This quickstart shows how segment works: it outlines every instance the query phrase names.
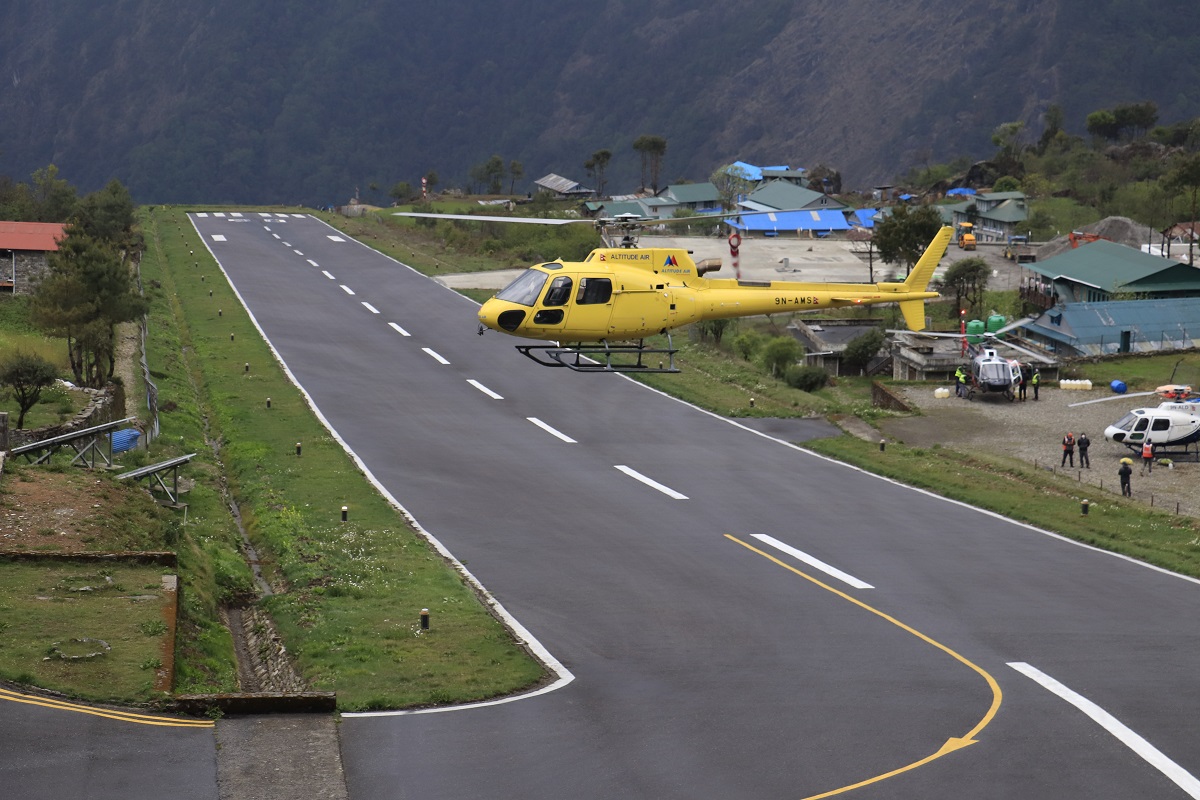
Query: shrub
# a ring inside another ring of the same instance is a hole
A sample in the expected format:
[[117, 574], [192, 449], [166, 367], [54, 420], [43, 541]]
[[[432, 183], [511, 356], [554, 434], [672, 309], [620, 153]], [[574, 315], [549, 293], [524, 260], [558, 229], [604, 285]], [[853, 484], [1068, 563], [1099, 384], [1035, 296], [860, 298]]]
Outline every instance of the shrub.
[[805, 366], [794, 364], [786, 368], [785, 379], [789, 386], [807, 392], [812, 392], [820, 389], [828, 384], [828, 375], [822, 368]]

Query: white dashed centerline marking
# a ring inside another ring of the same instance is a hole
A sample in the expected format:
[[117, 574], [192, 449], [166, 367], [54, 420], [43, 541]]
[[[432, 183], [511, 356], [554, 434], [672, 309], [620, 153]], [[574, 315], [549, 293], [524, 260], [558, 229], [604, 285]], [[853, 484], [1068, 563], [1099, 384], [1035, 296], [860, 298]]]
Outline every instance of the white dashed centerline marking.
[[627, 466], [621, 465], [615, 465], [615, 468], [629, 476], [675, 499], [684, 500], [688, 499], [688, 497], [674, 490], [647, 477]]
[[373, 314], [379, 314], [380, 312], [368, 302], [362, 300], [362, 305]]
[[1175, 783], [1193, 798], [1200, 800], [1200, 781], [1152, 745], [1138, 734], [1130, 729], [1102, 708], [1043, 672], [1024, 662], [1011, 662], [1007, 665], [1025, 675], [1062, 699], [1073, 705]]
[[273, 237], [277, 239], [281, 239], [281, 236], [277, 233], [272, 233]]
[[343, 242], [346, 240], [340, 236], [332, 235], [328, 235], [327, 238], [335, 242]]
[[222, 242], [227, 240], [225, 236], [220, 234], [212, 234], [213, 241]]
[[476, 380], [468, 379], [467, 382], [479, 390], [493, 399], [500, 400], [504, 399], [501, 395], [491, 390]]
[[810, 566], [855, 588], [862, 589], [874, 589], [872, 585], [858, 579], [804, 552], [790, 546], [768, 535], [762, 534], [753, 534], [754, 538], [777, 549]]
[[332, 280], [336, 280], [334, 276], [330, 273], [327, 271], [323, 270], [322, 273], [324, 275], [329, 279]]
[[210, 215], [206, 212], [199, 212], [195, 215], [199, 218], [206, 218]]
[[293, 252], [299, 256], [304, 256], [304, 253], [297, 249], [294, 249]]
[[342, 288], [348, 295], [354, 296], [355, 292], [347, 286], [343, 284], [340, 284], [340, 288]]
[[528, 417], [527, 420], [554, 436], [567, 443], [577, 443], [575, 440], [535, 417]]
[[389, 326], [401, 335], [406, 337], [410, 336], [410, 333], [396, 323], [390, 321]]
[[447, 366], [450, 362], [429, 347], [424, 347], [423, 350], [425, 352], [436, 360], [440, 363]]
[[312, 259], [307, 259], [307, 261], [311, 266], [315, 267], [319, 267], [318, 263]]

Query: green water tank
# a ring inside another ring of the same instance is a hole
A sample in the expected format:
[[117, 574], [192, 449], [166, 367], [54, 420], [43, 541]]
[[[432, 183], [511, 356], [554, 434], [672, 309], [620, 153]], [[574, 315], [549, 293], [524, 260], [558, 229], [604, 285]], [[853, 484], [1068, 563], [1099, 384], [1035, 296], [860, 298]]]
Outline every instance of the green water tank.
[[967, 339], [970, 344], [979, 344], [982, 340], [982, 335], [985, 331], [985, 323], [977, 319], [968, 322], [966, 326]]
[[988, 333], [995, 334], [1003, 328], [1006, 323], [1006, 319], [1003, 315], [993, 314], [988, 317], [986, 324], [986, 329]]

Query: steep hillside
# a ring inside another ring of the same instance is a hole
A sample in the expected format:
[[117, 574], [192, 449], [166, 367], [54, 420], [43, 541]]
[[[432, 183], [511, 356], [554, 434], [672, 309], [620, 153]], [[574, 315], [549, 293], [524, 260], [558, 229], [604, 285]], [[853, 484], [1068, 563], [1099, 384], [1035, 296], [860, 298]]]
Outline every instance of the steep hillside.
[[582, 164], [597, 149], [611, 149], [610, 188], [631, 191], [639, 179], [639, 160], [630, 143], [644, 133], [669, 141], [662, 180], [703, 179], [715, 165], [734, 159], [812, 167], [822, 162], [842, 171], [848, 187], [888, 182], [911, 165], [991, 154], [990, 134], [998, 123], [1020, 119], [1035, 128], [1048, 103], [1062, 105], [1070, 131], [1082, 134], [1086, 113], [1118, 104], [1154, 100], [1165, 123], [1200, 115], [1200, 35], [1164, 21], [1190, 18], [1188, 0], [1051, 0], [979, 5], [940, 0], [900, 3], [739, 0], [704, 5], [680, 0], [499, 4], [485, 0], [395, 3], [382, 0], [285, 0], [272, 4], [219, 0], [198, 4], [13, 0], [0, 8], [0, 172], [21, 180], [50, 162], [85, 192], [116, 176], [142, 201], [342, 202], [358, 189], [366, 199], [382, 200], [391, 184], [436, 170], [443, 186], [464, 183], [470, 168], [494, 154], [525, 165], [520, 190], [550, 170], [585, 180]]

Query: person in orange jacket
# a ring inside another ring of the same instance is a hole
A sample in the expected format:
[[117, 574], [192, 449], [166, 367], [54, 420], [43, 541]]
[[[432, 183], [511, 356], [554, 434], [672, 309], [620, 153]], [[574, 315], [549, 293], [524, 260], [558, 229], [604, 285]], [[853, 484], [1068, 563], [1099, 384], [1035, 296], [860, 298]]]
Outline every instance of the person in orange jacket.
[[1152, 470], [1154, 458], [1154, 444], [1147, 439], [1143, 444], [1141, 453], [1142, 457], [1142, 470], [1140, 474], [1144, 475]]
[[1070, 465], [1074, 468], [1074, 459], [1075, 439], [1073, 433], [1069, 432], [1063, 437], [1062, 446], [1063, 449], [1061, 466], [1065, 466], [1070, 460]]

